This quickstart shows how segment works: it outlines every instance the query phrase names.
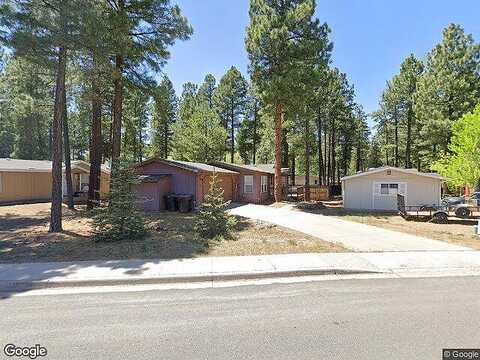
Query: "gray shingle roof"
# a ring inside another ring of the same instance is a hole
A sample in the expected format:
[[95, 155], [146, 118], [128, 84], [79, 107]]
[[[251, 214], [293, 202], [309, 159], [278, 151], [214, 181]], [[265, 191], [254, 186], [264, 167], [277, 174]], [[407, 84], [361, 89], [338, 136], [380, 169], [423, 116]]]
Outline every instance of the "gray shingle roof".
[[[5, 158], [0, 158], [0, 171], [21, 172], [27, 171], [36, 172], [51, 172], [52, 168], [52, 162], [49, 160], [28, 160]], [[88, 171], [89, 167], [89, 163], [81, 160], [72, 161], [72, 168], [78, 166], [84, 168]], [[110, 172], [110, 169], [106, 166], [102, 164], [101, 170], [105, 172]]]
[[160, 162], [169, 165], [178, 167], [187, 170], [195, 172], [213, 172], [229, 174], [237, 174], [237, 172], [226, 169], [216, 166], [214, 166], [202, 163], [176, 160], [164, 159], [156, 157], [148, 159], [143, 162], [136, 165], [137, 168], [150, 163], [156, 162]]
[[52, 163], [48, 160], [27, 160], [4, 158], [0, 158], [0, 171], [27, 171], [46, 172], [50, 172], [52, 167]]
[[355, 174], [348, 176], [342, 177], [341, 180], [347, 180], [349, 179], [367, 175], [372, 174], [378, 173], [387, 170], [391, 170], [399, 172], [404, 173], [410, 174], [422, 177], [426, 177], [433, 178], [441, 180], [446, 180], [448, 179], [436, 173], [426, 173], [420, 172], [416, 169], [409, 169], [399, 168], [391, 166], [383, 166], [378, 168], [371, 168], [364, 172], [359, 172]]
[[[213, 162], [212, 164], [217, 166], [227, 168], [225, 169], [240, 170], [242, 169], [257, 172], [265, 173], [274, 175], [275, 173], [275, 168], [274, 164], [261, 164], [249, 165], [235, 164], [223, 162]], [[288, 168], [282, 168], [282, 175], [287, 175], [289, 171]]]
[[161, 178], [172, 176], [168, 174], [152, 174], [150, 175], [140, 175], [138, 176], [138, 180], [143, 183], [157, 183]]
[[216, 166], [202, 163], [173, 160], [165, 160], [168, 162], [175, 163], [191, 169], [193, 170], [211, 172], [213, 172], [235, 174], [236, 172]]

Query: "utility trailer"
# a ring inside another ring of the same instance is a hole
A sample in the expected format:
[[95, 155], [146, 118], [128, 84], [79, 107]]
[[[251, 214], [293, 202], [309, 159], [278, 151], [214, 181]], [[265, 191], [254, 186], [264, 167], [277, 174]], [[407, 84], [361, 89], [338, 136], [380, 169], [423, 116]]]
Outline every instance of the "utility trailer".
[[397, 194], [397, 206], [400, 215], [407, 220], [430, 221], [435, 223], [446, 224], [451, 217], [459, 219], [467, 220], [480, 219], [480, 206], [467, 204], [462, 204], [451, 206], [444, 204], [439, 206], [429, 205], [414, 205], [416, 206], [405, 205], [405, 195]]

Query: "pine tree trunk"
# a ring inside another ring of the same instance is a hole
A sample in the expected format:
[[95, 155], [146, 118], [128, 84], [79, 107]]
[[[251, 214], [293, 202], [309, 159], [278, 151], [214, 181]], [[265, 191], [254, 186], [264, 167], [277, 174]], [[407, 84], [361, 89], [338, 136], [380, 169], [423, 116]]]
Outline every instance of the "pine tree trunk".
[[335, 184], [336, 164], [336, 148], [335, 150], [336, 144], [336, 137], [335, 120], [334, 118], [332, 122], [331, 139], [332, 137], [331, 145], [332, 163], [331, 161], [332, 166], [332, 170], [331, 171], [333, 184]]
[[283, 107], [283, 103], [277, 102], [275, 109], [275, 173], [274, 182], [275, 180], [274, 193], [275, 201], [280, 203], [283, 199], [281, 167], [282, 167], [282, 137]]
[[388, 166], [390, 165], [389, 160], [389, 151], [388, 146], [389, 142], [388, 129], [387, 125], [385, 123], [385, 142], [386, 146], [385, 150], [386, 160], [386, 165]]
[[357, 146], [356, 153], [356, 172], [358, 172], [362, 170], [361, 154], [360, 141]]
[[304, 196], [304, 200], [308, 202], [309, 200], [310, 202], [310, 140], [310, 126], [308, 116], [307, 116], [305, 120], [305, 177]]
[[337, 162], [337, 167], [336, 165], [337, 172], [337, 176], [334, 182], [335, 184], [339, 184], [340, 182], [340, 165], [338, 164], [338, 160]]
[[319, 171], [318, 176], [318, 181], [319, 185], [323, 185], [323, 170], [324, 172], [323, 166], [322, 141], [322, 120], [319, 112], [318, 111], [317, 118], [317, 138], [318, 160], [318, 167]]
[[64, 96], [63, 103], [64, 107], [63, 120], [63, 132], [64, 148], [65, 170], [65, 179], [67, 187], [67, 204], [69, 209], [74, 210], [73, 189], [71, 167], [71, 156], [69, 136], [69, 132], [67, 115], [66, 92], [64, 90]]
[[163, 158], [166, 159], [168, 158], [168, 150], [169, 132], [168, 121], [165, 121], [164, 128], [164, 147]]
[[406, 149], [406, 155], [405, 166], [406, 168], [410, 168], [412, 167], [411, 156], [411, 151], [412, 131], [412, 122], [413, 112], [410, 104], [409, 107], [407, 111], [407, 128]]
[[113, 125], [112, 148], [112, 166], [120, 156], [121, 148], [121, 130], [122, 126], [123, 106], [123, 55], [116, 55], [115, 60], [114, 88], [113, 113]]
[[296, 163], [295, 154], [293, 151], [291, 154], [291, 184], [294, 185], [295, 185], [296, 181], [295, 177], [296, 173]]
[[65, 82], [66, 62], [67, 52], [65, 46], [60, 46], [58, 54], [58, 61], [56, 75], [55, 102], [54, 109], [54, 116], [52, 128], [52, 193], [51, 212], [49, 232], [62, 232], [62, 152], [63, 148], [62, 143], [63, 122]]
[[233, 104], [231, 104], [231, 132], [230, 137], [231, 135], [230, 158], [230, 162], [233, 163], [234, 163], [234, 119], [234, 111]]
[[399, 128], [397, 113], [396, 108], [394, 113], [395, 129], [395, 167], [398, 167], [399, 163], [399, 131], [398, 126]]
[[[327, 166], [327, 177], [326, 181], [327, 185], [330, 185], [331, 183], [331, 168], [332, 170], [331, 162], [332, 156], [331, 152], [332, 144], [332, 139], [331, 134], [328, 134], [328, 147]], [[331, 128], [330, 131], [331, 133]]]
[[142, 129], [142, 119], [140, 115], [138, 118], [139, 123], [138, 124], [138, 162], [141, 163], [142, 163], [143, 159], [143, 148]]
[[254, 166], [256, 164], [257, 138], [257, 117], [258, 115], [257, 104], [255, 101], [254, 108], [254, 120], [253, 139], [252, 146], [253, 158], [253, 162]]
[[286, 129], [282, 129], [282, 166], [283, 168], [287, 168], [289, 165], [289, 145], [287, 139], [287, 131]]
[[53, 136], [52, 127], [49, 127], [48, 133], [49, 133], [48, 145], [49, 157], [50, 160], [53, 160]]
[[328, 184], [327, 181], [327, 155], [328, 147], [327, 149], [328, 141], [328, 137], [327, 133], [328, 133], [327, 123], [325, 123], [324, 136], [324, 150], [323, 173], [323, 178], [324, 176], [323, 182], [324, 184]]
[[[90, 150], [89, 154], [90, 158], [89, 189], [88, 194], [87, 209], [91, 210], [93, 207], [98, 205], [100, 200], [100, 190], [101, 170], [102, 154], [103, 154], [101, 113], [102, 107], [101, 96], [97, 81], [94, 74], [92, 81], [92, 96], [91, 100], [92, 104], [92, 118], [91, 129]], [[95, 55], [93, 57], [93, 67], [96, 68], [96, 64]]]

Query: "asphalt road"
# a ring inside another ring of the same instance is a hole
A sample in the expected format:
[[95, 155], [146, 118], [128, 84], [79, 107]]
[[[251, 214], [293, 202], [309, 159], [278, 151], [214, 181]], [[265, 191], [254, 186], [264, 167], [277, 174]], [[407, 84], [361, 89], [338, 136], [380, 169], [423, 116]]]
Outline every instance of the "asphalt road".
[[22, 346], [40, 344], [48, 349], [48, 359], [294, 359], [441, 359], [441, 349], [451, 347], [480, 348], [480, 278], [457, 278], [349, 280], [207, 289], [51, 295], [43, 296], [11, 297], [0, 301], [0, 345], [2, 349], [8, 343]]

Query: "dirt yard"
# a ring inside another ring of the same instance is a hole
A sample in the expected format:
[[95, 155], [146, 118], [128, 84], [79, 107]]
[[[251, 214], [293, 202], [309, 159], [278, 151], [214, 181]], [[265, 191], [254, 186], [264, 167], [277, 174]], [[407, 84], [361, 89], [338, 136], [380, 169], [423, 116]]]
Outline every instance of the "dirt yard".
[[341, 202], [328, 202], [313, 204], [300, 204], [300, 210], [330, 216], [334, 216], [345, 220], [357, 222], [401, 232], [414, 235], [447, 242], [459, 245], [470, 247], [480, 251], [480, 237], [474, 235], [473, 226], [477, 221], [464, 221], [451, 219], [449, 224], [438, 224], [427, 222], [408, 221], [395, 213], [377, 213], [348, 211], [344, 209]]
[[274, 225], [242, 219], [238, 219], [234, 239], [211, 242], [206, 246], [199, 242], [193, 229], [193, 214], [185, 214], [165, 212], [146, 216], [150, 235], [141, 240], [125, 241], [106, 243], [92, 241], [91, 221], [84, 209], [80, 207], [74, 212], [64, 208], [64, 234], [48, 234], [48, 224], [50, 203], [39, 204], [8, 206], [0, 206], [0, 263], [90, 260], [165, 258], [182, 258], [204, 256], [255, 255], [290, 253], [317, 252], [334, 252], [345, 251], [342, 247], [328, 243], [310, 236]]

